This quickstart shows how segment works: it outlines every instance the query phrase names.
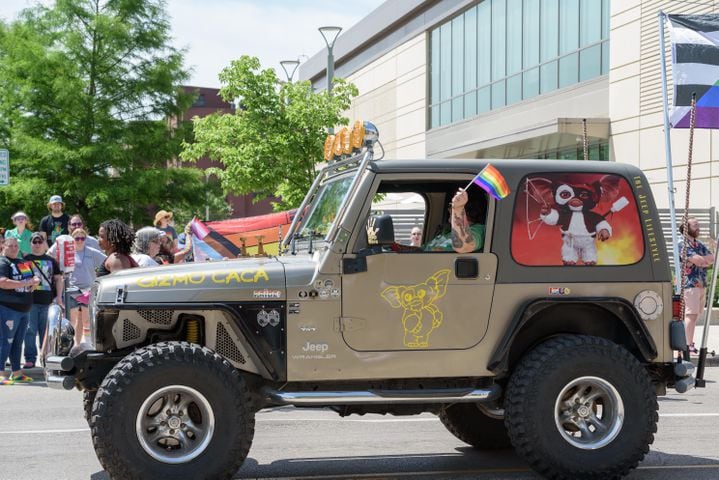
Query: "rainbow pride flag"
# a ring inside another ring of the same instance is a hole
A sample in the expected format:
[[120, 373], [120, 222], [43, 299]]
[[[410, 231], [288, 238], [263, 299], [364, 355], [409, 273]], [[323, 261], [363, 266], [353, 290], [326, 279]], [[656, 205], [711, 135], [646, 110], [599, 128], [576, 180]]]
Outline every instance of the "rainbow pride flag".
[[471, 182], [482, 188], [498, 201], [509, 195], [510, 191], [506, 181], [500, 172], [490, 164], [487, 164]]
[[24, 278], [22, 279], [32, 278], [33, 276], [32, 268], [30, 263], [28, 262], [17, 263], [20, 274]]

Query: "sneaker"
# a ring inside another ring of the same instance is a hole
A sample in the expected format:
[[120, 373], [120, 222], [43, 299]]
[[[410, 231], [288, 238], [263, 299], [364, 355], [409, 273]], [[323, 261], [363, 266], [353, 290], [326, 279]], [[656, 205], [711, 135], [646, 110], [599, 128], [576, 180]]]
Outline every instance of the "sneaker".
[[20, 374], [19, 376], [14, 376], [12, 375], [1, 382], [2, 385], [13, 385], [17, 383], [29, 383], [34, 382], [32, 378], [24, 374]]
[[35, 362], [27, 361], [23, 364], [23, 369], [30, 369], [35, 368]]

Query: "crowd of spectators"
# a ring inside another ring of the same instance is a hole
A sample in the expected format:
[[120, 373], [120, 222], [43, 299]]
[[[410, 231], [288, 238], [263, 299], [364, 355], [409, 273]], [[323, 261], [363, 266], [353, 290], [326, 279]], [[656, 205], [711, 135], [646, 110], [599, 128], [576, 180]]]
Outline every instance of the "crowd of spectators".
[[[88, 312], [89, 290], [97, 277], [124, 269], [156, 266], [191, 261], [191, 236], [185, 232], [185, 244], [178, 248], [178, 235], [172, 224], [173, 212], [161, 210], [154, 216], [154, 226], [143, 227], [135, 231], [120, 219], [110, 219], [99, 224], [96, 238], [92, 236], [82, 216], [78, 214], [67, 215], [62, 197], [54, 194], [47, 203], [49, 213], [39, 223], [38, 231], [34, 231], [29, 215], [20, 210], [11, 216], [14, 227], [0, 234], [0, 363], [4, 368], [9, 359], [11, 374], [0, 378], [0, 385], [33, 382], [23, 370], [34, 368], [38, 357], [38, 345], [42, 349], [50, 305], [54, 303], [64, 310], [69, 309], [69, 318], [75, 330], [75, 342], [79, 344], [88, 333]], [[74, 268], [64, 276], [58, 261], [62, 249], [61, 242], [67, 241], [74, 245]], [[21, 363], [23, 352], [25, 362]]]

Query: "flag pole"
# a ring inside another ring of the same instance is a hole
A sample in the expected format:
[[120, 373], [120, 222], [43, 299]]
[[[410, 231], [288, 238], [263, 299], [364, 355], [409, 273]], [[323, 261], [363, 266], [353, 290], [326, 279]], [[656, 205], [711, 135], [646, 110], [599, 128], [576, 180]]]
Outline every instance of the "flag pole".
[[666, 65], [664, 28], [664, 23], [666, 19], [664, 12], [659, 11], [658, 15], [659, 25], [659, 36], [661, 67], [662, 91], [663, 100], [664, 118], [665, 148], [667, 176], [667, 186], [669, 202], [673, 254], [675, 279], [674, 286], [675, 294], [678, 294], [680, 286], [679, 283], [681, 278], [678, 245], [675, 207], [674, 196], [675, 190], [673, 182], [672, 161], [670, 130], [669, 120]]
[[583, 130], [583, 158], [586, 162], [589, 158], [588, 153], [588, 143], [587, 126], [587, 122], [585, 117], [583, 120], [582, 118]]

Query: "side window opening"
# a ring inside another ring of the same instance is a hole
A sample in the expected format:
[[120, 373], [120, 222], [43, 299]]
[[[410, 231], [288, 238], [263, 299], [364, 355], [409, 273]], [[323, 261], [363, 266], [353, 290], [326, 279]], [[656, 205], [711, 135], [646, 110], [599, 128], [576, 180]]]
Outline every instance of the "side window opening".
[[[364, 226], [367, 231], [362, 233], [355, 248], [355, 252], [365, 251], [371, 253], [378, 253], [384, 250], [405, 252], [444, 251], [453, 251], [451, 247], [451, 216], [450, 209], [451, 201], [458, 189], [467, 186], [462, 182], [429, 182], [421, 184], [400, 184], [389, 182], [381, 184], [373, 201]], [[488, 200], [486, 192], [471, 187], [468, 191], [470, 200], [465, 210], [472, 223], [486, 224]], [[386, 245], [388, 228], [393, 229], [394, 248]], [[382, 244], [381, 248], [373, 248], [373, 240], [378, 240]], [[388, 225], [387, 217], [391, 218], [391, 226]], [[442, 242], [447, 245], [439, 247]]]

